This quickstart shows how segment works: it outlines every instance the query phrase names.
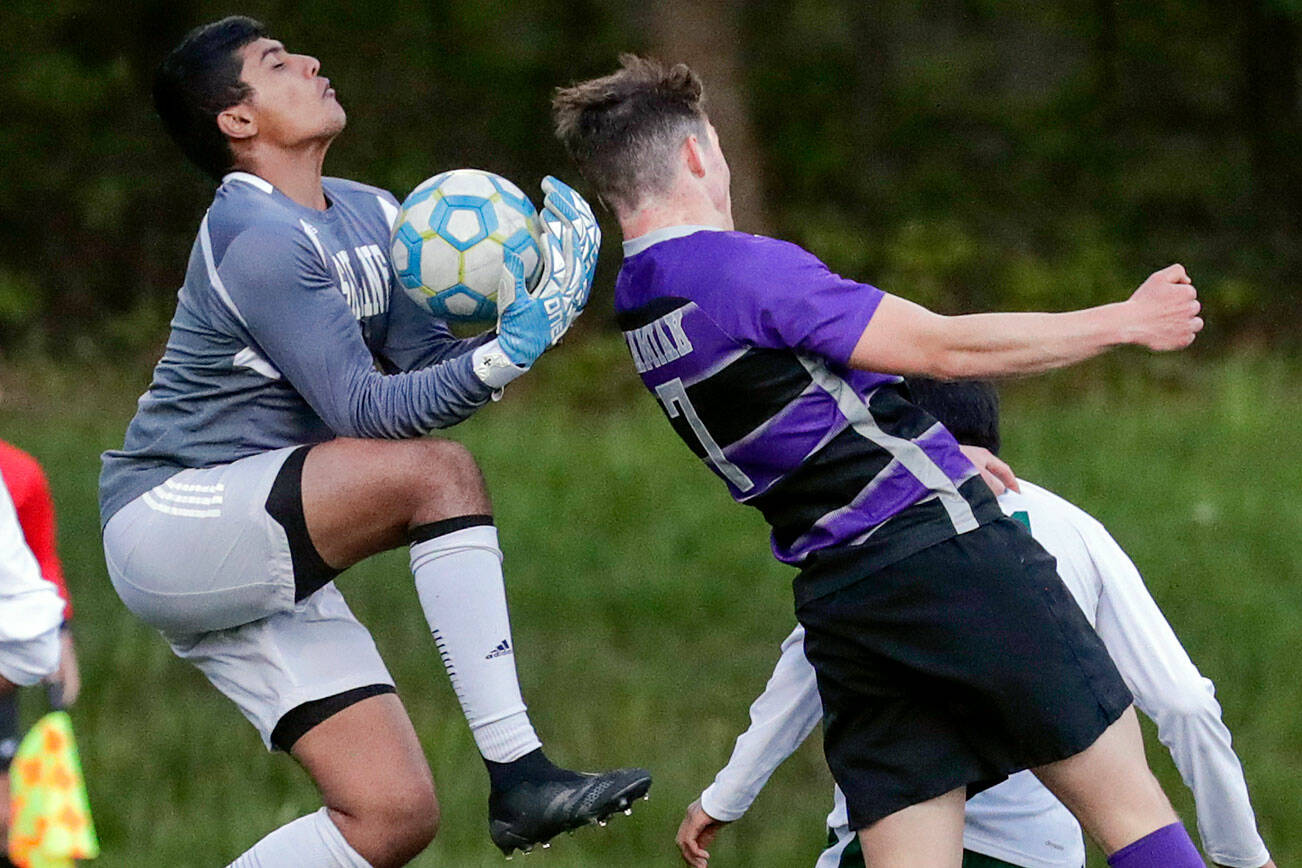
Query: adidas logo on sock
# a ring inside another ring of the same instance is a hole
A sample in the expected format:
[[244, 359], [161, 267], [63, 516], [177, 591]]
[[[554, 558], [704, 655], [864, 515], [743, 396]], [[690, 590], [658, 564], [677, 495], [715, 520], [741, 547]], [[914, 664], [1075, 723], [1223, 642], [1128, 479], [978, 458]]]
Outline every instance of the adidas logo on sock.
[[489, 653], [486, 655], [485, 659], [490, 659], [514, 653], [513, 652], [508, 640], [504, 639]]

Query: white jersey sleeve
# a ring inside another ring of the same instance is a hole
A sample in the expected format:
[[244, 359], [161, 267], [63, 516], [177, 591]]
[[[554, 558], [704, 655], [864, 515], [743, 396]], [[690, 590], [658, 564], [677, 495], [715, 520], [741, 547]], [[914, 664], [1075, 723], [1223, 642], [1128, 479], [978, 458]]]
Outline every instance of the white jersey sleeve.
[[1021, 495], [1000, 496], [1001, 507], [1017, 518], [1016, 509], [1027, 509], [1033, 537], [1058, 559], [1060, 575], [1089, 617], [1135, 699], [1136, 706], [1157, 724], [1159, 740], [1167, 747], [1183, 779], [1195, 796], [1199, 832], [1205, 852], [1218, 864], [1238, 868], [1258, 868], [1270, 858], [1257, 830], [1241, 765], [1232, 748], [1230, 734], [1222, 719], [1212, 683], [1198, 671], [1150, 594], [1137, 568], [1100, 522], [1063, 498], [1023, 480]]
[[55, 585], [42, 577], [36, 558], [26, 544], [13, 502], [4, 483], [0, 479], [0, 674], [16, 685], [29, 685], [50, 674], [58, 663], [57, 629], [62, 621], [64, 604]]
[[1184, 781], [1194, 794], [1199, 832], [1205, 852], [1216, 864], [1241, 868], [1259, 868], [1270, 856], [1258, 832], [1241, 764], [1233, 750], [1230, 733], [1223, 721], [1212, 682], [1200, 674], [1151, 596], [1134, 564], [1099, 522], [1078, 510], [1080, 518], [1076, 523], [1102, 585], [1095, 627], [1135, 698], [1136, 706], [1156, 723], [1160, 740], [1168, 749]]
[[750, 707], [751, 726], [737, 739], [729, 761], [701, 796], [701, 804], [706, 814], [717, 820], [731, 822], [741, 817], [750, 806], [777, 767], [801, 745], [822, 717], [822, 709], [813, 668], [804, 655], [804, 629], [798, 625], [782, 644], [780, 658], [765, 690]]
[[54, 584], [43, 578], [34, 555], [27, 545], [8, 489], [0, 479], [0, 641], [25, 641], [40, 635], [62, 623], [63, 603]]

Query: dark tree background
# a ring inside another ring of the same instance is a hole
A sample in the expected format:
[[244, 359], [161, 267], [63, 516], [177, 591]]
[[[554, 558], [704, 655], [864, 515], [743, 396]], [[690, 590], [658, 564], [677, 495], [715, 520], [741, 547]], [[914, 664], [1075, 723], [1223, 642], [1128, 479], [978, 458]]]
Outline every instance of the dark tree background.
[[[618, 52], [631, 49], [691, 62], [702, 71], [734, 171], [739, 228], [779, 234], [808, 245], [839, 271], [950, 312], [995, 307], [1055, 309], [1118, 298], [1152, 269], [1178, 259], [1189, 267], [1209, 309], [1208, 344], [1267, 343], [1291, 351], [1302, 302], [1302, 111], [1299, 89], [1302, 0], [936, 0], [651, 0], [511, 0], [248, 2], [241, 8], [197, 0], [136, 0], [115, 4], [60, 0], [8, 0], [0, 6], [0, 31], [8, 35], [0, 74], [0, 352], [88, 358], [147, 355], [157, 349], [211, 185], [166, 140], [148, 102], [148, 82], [158, 59], [190, 26], [238, 10], [261, 18], [294, 49], [318, 55], [350, 114], [350, 127], [336, 144], [326, 170], [404, 191], [435, 171], [466, 164], [502, 172], [532, 190], [547, 172], [574, 177], [548, 127], [551, 88], [612, 69]], [[602, 312], [619, 255], [611, 224], [594, 308]]]

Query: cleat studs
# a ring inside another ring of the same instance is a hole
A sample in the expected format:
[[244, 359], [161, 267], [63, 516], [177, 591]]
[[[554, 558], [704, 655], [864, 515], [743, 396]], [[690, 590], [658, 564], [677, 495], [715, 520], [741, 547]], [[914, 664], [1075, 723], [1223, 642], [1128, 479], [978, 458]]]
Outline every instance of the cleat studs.
[[643, 801], [649, 801], [650, 797], [648, 792], [642, 798]]
[[627, 807], [629, 808], [625, 808], [623, 812], [625, 816], [631, 816], [633, 812], [632, 807]]
[[550, 842], [546, 842], [542, 844], [542, 848], [546, 850], [551, 848], [551, 844]]
[[607, 826], [608, 821], [604, 818], [597, 821], [597, 825], [603, 828]]

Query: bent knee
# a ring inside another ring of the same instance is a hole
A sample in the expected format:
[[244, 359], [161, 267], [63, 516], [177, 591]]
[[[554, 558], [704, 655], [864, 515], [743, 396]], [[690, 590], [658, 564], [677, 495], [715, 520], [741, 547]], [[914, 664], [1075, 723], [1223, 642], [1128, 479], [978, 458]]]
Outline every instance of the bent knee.
[[416, 463], [411, 469], [411, 480], [415, 485], [427, 516], [446, 518], [472, 513], [490, 513], [491, 508], [484, 479], [475, 458], [465, 446], [454, 441], [437, 439], [421, 440]]
[[390, 789], [381, 797], [364, 808], [358, 819], [383, 840], [387, 853], [380, 861], [387, 865], [404, 865], [422, 852], [432, 842], [438, 831], [440, 822], [440, 809], [432, 786], [409, 785]]
[[398, 864], [404, 864], [417, 856], [429, 846], [438, 832], [440, 820], [437, 803], [431, 805], [429, 811], [422, 813], [410, 812], [402, 814], [400, 819], [395, 819], [387, 828], [393, 839], [396, 856], [403, 861]]
[[452, 473], [479, 475], [479, 468], [476, 460], [468, 448], [456, 441], [439, 438], [427, 437], [415, 442], [420, 443], [420, 471], [427, 471], [434, 467]]
[[420, 840], [422, 848], [432, 840], [438, 831], [440, 819], [440, 809], [432, 782], [427, 778], [423, 780], [413, 780], [404, 786], [392, 788], [386, 795], [382, 808], [387, 820], [393, 827], [405, 829], [413, 840]]

